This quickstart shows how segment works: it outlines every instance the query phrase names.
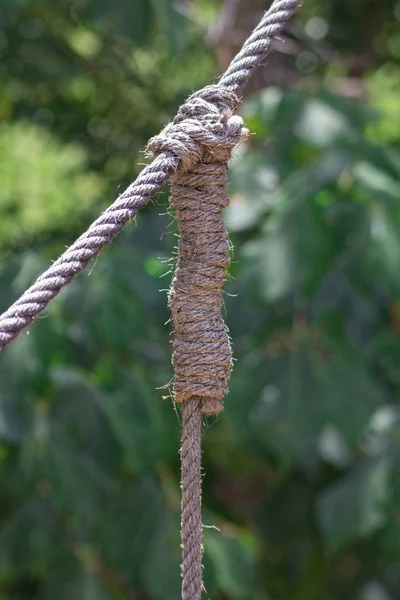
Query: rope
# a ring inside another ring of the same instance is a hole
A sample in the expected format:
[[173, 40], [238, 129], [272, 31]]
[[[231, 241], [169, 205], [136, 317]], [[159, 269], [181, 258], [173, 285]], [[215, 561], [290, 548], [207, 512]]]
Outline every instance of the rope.
[[222, 410], [222, 399], [226, 392], [232, 362], [229, 338], [221, 315], [222, 291], [228, 259], [229, 245], [222, 218], [222, 209], [230, 203], [226, 193], [227, 175], [227, 164], [235, 147], [247, 133], [239, 116], [233, 116], [239, 101], [234, 93], [217, 84], [205, 88], [189, 98], [172, 123], [158, 136], [150, 140], [148, 148], [153, 155], [173, 150], [180, 158], [180, 165], [173, 175], [170, 203], [176, 210], [179, 232], [178, 260], [169, 296], [169, 301], [174, 326], [173, 361], [175, 374], [174, 395], [176, 402], [181, 403], [192, 397], [202, 397], [202, 413], [209, 415], [216, 414]]
[[[210, 86], [189, 99], [167, 130], [150, 142], [150, 150], [161, 152], [170, 149], [170, 140], [188, 134], [187, 128], [195, 130], [189, 138], [196, 139], [197, 145], [191, 156], [187, 156], [185, 145], [179, 168], [173, 176], [170, 203], [175, 210], [180, 232], [176, 270], [169, 294], [169, 301], [174, 325], [173, 360], [175, 374], [174, 395], [176, 401], [182, 403], [183, 427], [181, 454], [182, 488], [181, 519], [182, 559], [182, 600], [200, 600], [202, 592], [202, 526], [201, 501], [201, 414], [216, 414], [222, 410], [221, 400], [225, 394], [231, 367], [231, 351], [229, 339], [221, 314], [222, 290], [228, 259], [229, 246], [222, 218], [222, 208], [228, 205], [229, 199], [225, 191], [227, 180], [227, 164], [233, 149], [245, 132], [241, 118], [233, 116], [239, 102], [235, 94], [220, 86]], [[191, 161], [194, 154], [197, 161]]]
[[133, 219], [141, 207], [146, 205], [152, 196], [159, 191], [161, 186], [170, 176], [178, 165], [177, 157], [168, 153], [161, 155], [149, 165], [145, 167], [137, 179], [75, 242], [65, 253], [61, 255], [11, 307], [0, 316], [0, 352], [4, 349], [18, 334], [32, 322], [36, 315], [46, 308], [47, 304], [69, 283], [75, 275], [83, 270], [91, 259], [97, 256], [101, 249], [108, 244], [127, 222]]
[[235, 94], [222, 86], [213, 85], [190, 97], [171, 124], [149, 142], [148, 150], [155, 156], [170, 151], [179, 156], [180, 164], [173, 175], [170, 203], [175, 210], [179, 228], [178, 260], [169, 295], [169, 300], [174, 328], [173, 332], [174, 392], [175, 401], [182, 404], [183, 427], [181, 453], [182, 492], [181, 515], [182, 562], [182, 600], [200, 600], [202, 592], [202, 526], [201, 503], [201, 414], [212, 415], [222, 411], [222, 400], [226, 392], [232, 362], [229, 338], [221, 315], [222, 291], [228, 259], [229, 244], [222, 217], [222, 209], [230, 203], [225, 190], [227, 182], [227, 164], [235, 147], [246, 133], [242, 119], [234, 114], [239, 102]]
[[199, 398], [193, 397], [185, 402], [182, 407], [181, 473], [181, 487], [182, 491], [181, 508], [182, 571], [182, 600], [200, 600], [202, 592], [202, 526], [201, 503], [201, 427], [202, 423], [201, 402]]
[[[62, 289], [72, 280], [75, 275], [83, 270], [91, 259], [97, 256], [101, 249], [109, 243], [125, 224], [136, 216], [138, 210], [149, 202], [150, 198], [158, 192], [177, 167], [180, 159], [179, 155], [168, 152], [164, 152], [143, 170], [137, 179], [128, 188], [48, 270], [42, 274], [32, 286], [4, 313], [0, 317], [0, 352], [19, 335]], [[240, 92], [256, 67], [264, 60], [270, 49], [273, 40], [280, 32], [299, 6], [302, 0], [276, 0], [242, 48], [218, 83], [233, 92]]]
[[13, 340], [87, 264], [159, 190], [165, 181], [172, 178], [171, 205], [176, 209], [180, 233], [177, 267], [169, 295], [169, 299], [174, 325], [174, 346], [173, 361], [175, 370], [174, 393], [176, 401], [182, 405], [181, 483], [182, 487], [181, 524], [182, 554], [182, 600], [201, 600], [202, 590], [201, 446], [201, 432], [202, 414], [211, 415], [221, 411], [231, 367], [231, 353], [229, 339], [221, 316], [222, 290], [228, 259], [229, 246], [220, 211], [230, 202], [225, 192], [227, 164], [234, 148], [246, 133], [241, 118], [233, 115], [239, 102], [235, 93], [241, 90], [254, 70], [265, 58], [273, 41], [300, 4], [300, 0], [276, 0], [247, 41], [217, 85], [209, 86], [191, 96], [181, 108], [173, 122], [149, 142], [148, 150], [154, 159], [142, 172], [137, 179], [91, 226], [0, 318], [0, 351]]

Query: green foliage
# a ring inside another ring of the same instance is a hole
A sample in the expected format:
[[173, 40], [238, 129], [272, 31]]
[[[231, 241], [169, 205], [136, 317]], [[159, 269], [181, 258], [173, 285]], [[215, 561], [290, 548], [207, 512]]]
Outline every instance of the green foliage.
[[90, 210], [99, 199], [105, 187], [103, 181], [98, 175], [87, 170], [87, 157], [83, 149], [76, 145], [62, 145], [58, 140], [40, 127], [21, 122], [14, 124], [0, 124], [0, 177], [1, 181], [0, 200], [0, 250], [8, 249], [12, 246], [29, 246], [40, 237], [73, 231], [84, 222], [83, 218], [88, 216]]
[[385, 523], [389, 488], [389, 471], [387, 461], [382, 459], [372, 461], [354, 468], [350, 474], [338, 483], [327, 489], [318, 499], [318, 513], [322, 531], [326, 537], [328, 549], [336, 550], [338, 546], [366, 536], [377, 530]]
[[[399, 467], [400, 319], [400, 136], [397, 99], [400, 76], [395, 63], [399, 3], [378, 1], [372, 22], [361, 1], [309, 2], [291, 34], [306, 56], [294, 62], [302, 75], [299, 84], [263, 90], [245, 100], [242, 113], [253, 135], [237, 152], [230, 169], [232, 203], [224, 215], [234, 249], [225, 298], [226, 317], [234, 348], [235, 364], [224, 414], [208, 424], [204, 442], [204, 576], [207, 598], [237, 600], [336, 600], [342, 598], [388, 600], [398, 598], [400, 471]], [[170, 398], [171, 364], [166, 288], [176, 232], [167, 208], [166, 195], [161, 195], [88, 269], [63, 291], [42, 316], [0, 356], [0, 596], [6, 600], [93, 599], [175, 600], [180, 594], [179, 547], [179, 419]], [[0, 108], [0, 309], [5, 309], [137, 172], [145, 142], [171, 117], [181, 99], [214, 76], [211, 51], [204, 48], [205, 25], [213, 19], [219, 4], [207, 0], [182, 4], [169, 1], [8, 1], [1, 13]], [[347, 98], [341, 84], [353, 85], [355, 80], [368, 92], [368, 100]], [[363, 71], [357, 61], [370, 51], [368, 69]], [[316, 64], [315, 69], [304, 74], [304, 64]]]

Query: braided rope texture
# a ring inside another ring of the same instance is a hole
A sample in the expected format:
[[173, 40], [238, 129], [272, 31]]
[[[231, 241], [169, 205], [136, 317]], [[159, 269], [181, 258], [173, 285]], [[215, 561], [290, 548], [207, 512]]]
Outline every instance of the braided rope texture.
[[[103, 247], [107, 245], [126, 223], [135, 217], [139, 209], [147, 204], [152, 196], [158, 192], [164, 184], [176, 170], [184, 156], [190, 155], [193, 159], [197, 159], [195, 152], [197, 140], [191, 145], [190, 133], [188, 137], [177, 139], [169, 146], [170, 150], [157, 154], [157, 158], [143, 170], [137, 179], [78, 239], [49, 269], [40, 276], [37, 280], [7, 311], [0, 316], [0, 351], [19, 335], [62, 289], [72, 280], [75, 275], [83, 270], [91, 259], [95, 258]], [[234, 92], [240, 92], [253, 71], [264, 59], [270, 50], [273, 39], [281, 32], [285, 24], [299, 6], [302, 0], [276, 0], [242, 48], [220, 80], [218, 85]], [[177, 131], [172, 132], [165, 129], [164, 134], [171, 135]], [[182, 152], [182, 145], [188, 152]], [[181, 115], [185, 114], [181, 108]]]
[[164, 153], [144, 169], [137, 179], [89, 228], [84, 234], [80, 236], [70, 248], [42, 274], [30, 288], [5, 312], [0, 317], [0, 351], [18, 335], [22, 329], [26, 328], [33, 320], [47, 305], [72, 279], [75, 275], [83, 270], [91, 259], [97, 256], [101, 249], [110, 242], [115, 235], [121, 230], [125, 223], [133, 219], [141, 207], [147, 204], [150, 199], [160, 188], [163, 182], [168, 179], [178, 165], [178, 159], [170, 153]]

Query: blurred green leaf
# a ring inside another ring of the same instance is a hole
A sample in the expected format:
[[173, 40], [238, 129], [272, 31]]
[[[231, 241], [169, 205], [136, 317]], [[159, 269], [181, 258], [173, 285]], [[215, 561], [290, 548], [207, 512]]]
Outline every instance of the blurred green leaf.
[[162, 526], [153, 538], [147, 550], [145, 557], [143, 568], [143, 579], [146, 587], [157, 600], [173, 600], [179, 597], [181, 588], [180, 569], [181, 556], [179, 550], [179, 529], [177, 519], [166, 518]]
[[116, 0], [112, 5], [105, 0], [87, 0], [85, 11], [87, 15], [103, 22], [103, 24], [110, 22], [117, 27], [118, 31], [132, 40], [136, 45], [141, 46], [147, 43], [152, 21], [151, 5], [149, 0], [135, 0], [131, 3], [124, 0]]
[[167, 43], [173, 52], [180, 52], [184, 49], [188, 42], [186, 25], [186, 20], [183, 11], [179, 11], [179, 4], [174, 1], [176, 0], [150, 0], [152, 6], [160, 27], [166, 39]]
[[[277, 356], [268, 358], [261, 355], [252, 367], [246, 363], [233, 374], [233, 386], [226, 416], [233, 421], [238, 432], [245, 436], [249, 444], [267, 448], [286, 462], [300, 461], [307, 467], [314, 468], [320, 456], [326, 457], [329, 452], [329, 460], [341, 464], [348, 454], [362, 439], [373, 413], [384, 397], [379, 387], [370, 376], [363, 361], [351, 348], [344, 345], [333, 347], [326, 346], [322, 337], [316, 332], [300, 331], [296, 334], [282, 333], [271, 340], [269, 348]], [[243, 406], [242, 397], [250, 398], [247, 408]], [[363, 402], [355, 402], [353, 398], [362, 398]], [[336, 447], [325, 447], [335, 441]], [[336, 437], [332, 440], [332, 431]], [[340, 432], [339, 439], [336, 432]]]
[[389, 486], [389, 466], [385, 457], [375, 460], [367, 461], [337, 483], [323, 492], [318, 499], [317, 508], [318, 520], [329, 550], [335, 551], [346, 543], [355, 541], [374, 532], [384, 524], [386, 519], [386, 510], [390, 495]]
[[13, 245], [28, 245], [49, 234], [55, 234], [67, 226], [69, 230], [81, 224], [99, 198], [104, 188], [101, 180], [96, 174], [85, 171], [86, 154], [82, 148], [76, 145], [61, 145], [57, 139], [39, 127], [24, 122], [15, 124], [0, 124], [0, 177], [2, 184], [0, 191], [0, 251]]
[[219, 587], [224, 593], [229, 594], [232, 598], [241, 599], [253, 598], [257, 588], [258, 576], [258, 562], [255, 551], [251, 548], [247, 547], [240, 535], [235, 535], [231, 536], [208, 529], [204, 531], [204, 540], [205, 552], [211, 561], [214, 567], [216, 580]]

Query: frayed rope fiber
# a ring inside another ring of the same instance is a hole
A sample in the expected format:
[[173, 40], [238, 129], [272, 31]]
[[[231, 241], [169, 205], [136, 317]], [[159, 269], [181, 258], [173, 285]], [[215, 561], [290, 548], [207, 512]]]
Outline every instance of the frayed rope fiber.
[[222, 399], [226, 392], [232, 363], [229, 337], [221, 315], [222, 301], [222, 289], [229, 260], [228, 256], [229, 244], [222, 217], [222, 210], [230, 203], [226, 193], [227, 177], [227, 164], [235, 147], [248, 133], [244, 127], [242, 119], [234, 114], [239, 102], [235, 94], [222, 86], [214, 85], [206, 88], [190, 97], [180, 110], [173, 123], [167, 126], [164, 131], [149, 142], [148, 151], [154, 156], [161, 152], [172, 151], [180, 157], [180, 165], [171, 178], [172, 182], [170, 204], [175, 210], [180, 232], [177, 265], [169, 295], [169, 301], [173, 322], [174, 399], [180, 404], [193, 396], [202, 397], [202, 414], [210, 415], [219, 413], [222, 409]]
[[229, 204], [226, 188], [227, 182], [227, 164], [235, 147], [248, 133], [241, 118], [233, 115], [240, 101], [234, 93], [221, 85], [212, 85], [191, 96], [181, 108], [173, 122], [148, 143], [148, 152], [154, 157], [169, 152], [179, 157], [179, 166], [171, 177], [172, 182], [170, 204], [175, 210], [179, 228], [178, 260], [169, 295], [173, 324], [174, 399], [182, 405], [182, 438], [181, 453], [182, 475], [181, 528], [182, 550], [182, 600], [200, 600], [202, 592], [202, 528], [201, 505], [201, 415], [216, 415], [223, 409], [222, 399], [226, 393], [232, 363], [230, 341], [221, 313], [222, 303], [222, 289], [229, 260], [229, 245], [222, 217], [222, 209]]

